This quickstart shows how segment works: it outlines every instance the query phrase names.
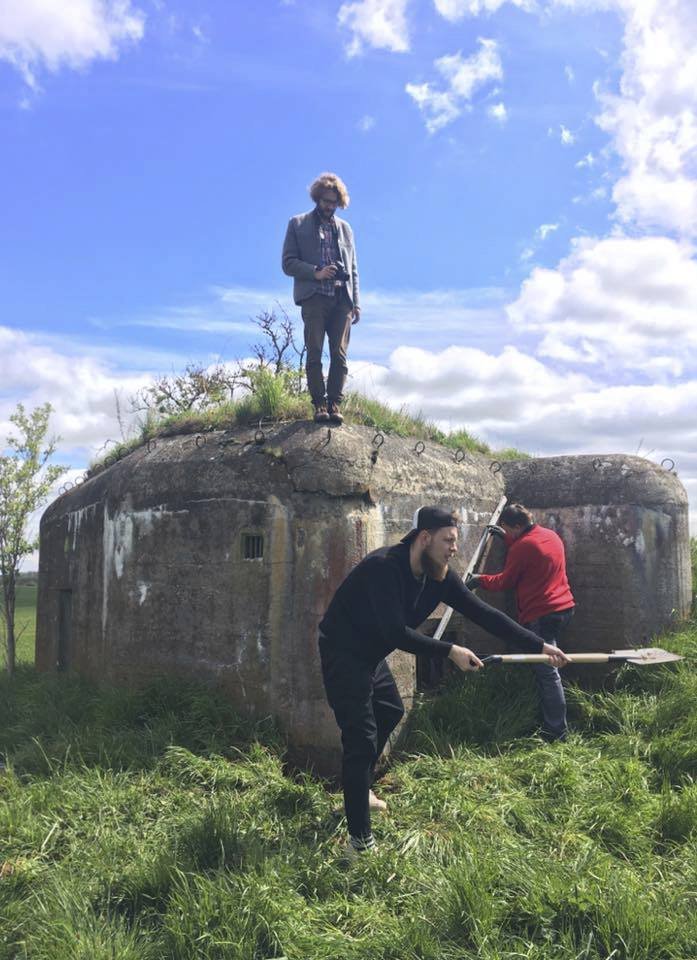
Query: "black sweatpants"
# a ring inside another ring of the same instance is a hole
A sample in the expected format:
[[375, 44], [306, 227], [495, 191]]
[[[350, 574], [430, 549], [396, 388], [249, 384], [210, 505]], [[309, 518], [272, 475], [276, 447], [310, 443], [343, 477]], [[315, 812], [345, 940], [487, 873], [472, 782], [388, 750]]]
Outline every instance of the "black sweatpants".
[[381, 660], [375, 668], [348, 653], [333, 648], [331, 640], [320, 636], [320, 651], [324, 683], [329, 703], [333, 710], [341, 733], [343, 749], [342, 773], [345, 811], [350, 835], [357, 838], [367, 838], [371, 832], [369, 805], [369, 791], [373, 781], [375, 765], [390, 735], [404, 715], [404, 707], [392, 674], [385, 660]]

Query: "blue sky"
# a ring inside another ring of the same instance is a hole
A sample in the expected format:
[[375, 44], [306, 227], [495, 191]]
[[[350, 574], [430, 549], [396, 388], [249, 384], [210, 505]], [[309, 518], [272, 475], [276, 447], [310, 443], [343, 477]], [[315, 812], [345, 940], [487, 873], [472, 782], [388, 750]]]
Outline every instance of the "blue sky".
[[187, 364], [245, 357], [255, 333], [249, 318], [278, 301], [293, 314], [289, 281], [280, 271], [280, 249], [288, 216], [310, 208], [306, 185], [322, 170], [335, 170], [346, 181], [353, 201], [345, 214], [356, 235], [365, 309], [350, 346], [352, 385], [427, 414], [447, 427], [465, 426], [494, 445], [514, 445], [536, 454], [614, 452], [673, 458], [694, 504], [697, 500], [695, 313], [697, 306], [697, 10], [689, 0], [359, 0], [344, 2], [204, 0], [194, 5], [165, 0], [74, 0], [70, 3], [0, 0], [0, 177], [3, 215], [0, 222], [0, 437], [15, 403], [53, 401], [63, 460], [81, 469], [107, 437], [117, 436], [114, 391], [126, 402], [144, 380]]

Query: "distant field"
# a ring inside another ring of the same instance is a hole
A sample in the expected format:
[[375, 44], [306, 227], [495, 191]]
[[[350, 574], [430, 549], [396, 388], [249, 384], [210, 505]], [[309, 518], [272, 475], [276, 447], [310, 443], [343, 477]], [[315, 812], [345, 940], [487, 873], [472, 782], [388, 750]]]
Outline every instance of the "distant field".
[[26, 663], [34, 663], [34, 655], [37, 589], [36, 585], [22, 585], [17, 588], [16, 615], [16, 632], [19, 638], [17, 645], [17, 660]]

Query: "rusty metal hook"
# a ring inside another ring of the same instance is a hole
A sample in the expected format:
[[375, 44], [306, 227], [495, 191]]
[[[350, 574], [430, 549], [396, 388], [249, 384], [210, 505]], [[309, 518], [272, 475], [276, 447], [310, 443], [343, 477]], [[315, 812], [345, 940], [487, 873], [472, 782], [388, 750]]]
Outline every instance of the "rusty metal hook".
[[382, 432], [378, 431], [375, 435], [372, 442], [375, 447], [379, 449], [385, 442], [385, 438]]
[[418, 441], [415, 445], [413, 449], [417, 456], [420, 456], [426, 449], [424, 441]]
[[263, 444], [266, 440], [266, 436], [262, 428], [262, 419], [260, 419], [257, 430], [255, 432], [253, 439], [256, 444]]
[[465, 459], [465, 452], [462, 448], [458, 448], [455, 452], [453, 458], [456, 463], [462, 463]]
[[497, 460], [493, 460], [490, 464], [490, 472], [495, 475], [501, 471], [502, 467], [501, 463]]
[[331, 428], [327, 428], [327, 437], [319, 441], [314, 445], [313, 450], [318, 451], [327, 446], [331, 441], [332, 433]]
[[[671, 458], [666, 456], [661, 462], [661, 467], [662, 467], [668, 470], [668, 472], [673, 472], [675, 467], [675, 461]], [[670, 467], [665, 467], [666, 463], [670, 463]]]

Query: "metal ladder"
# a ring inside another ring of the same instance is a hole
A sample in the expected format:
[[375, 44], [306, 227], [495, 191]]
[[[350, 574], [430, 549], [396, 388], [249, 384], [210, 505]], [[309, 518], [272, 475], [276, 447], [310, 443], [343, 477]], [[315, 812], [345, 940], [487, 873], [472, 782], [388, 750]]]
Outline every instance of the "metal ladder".
[[[499, 517], [507, 502], [506, 496], [502, 496], [491, 516], [481, 536], [478, 544], [471, 558], [462, 579], [466, 582], [469, 576], [473, 574], [481, 558], [488, 540], [491, 535], [489, 526], [497, 524]], [[443, 615], [433, 636], [436, 639], [441, 639], [446, 629], [454, 610], [448, 606]]]

